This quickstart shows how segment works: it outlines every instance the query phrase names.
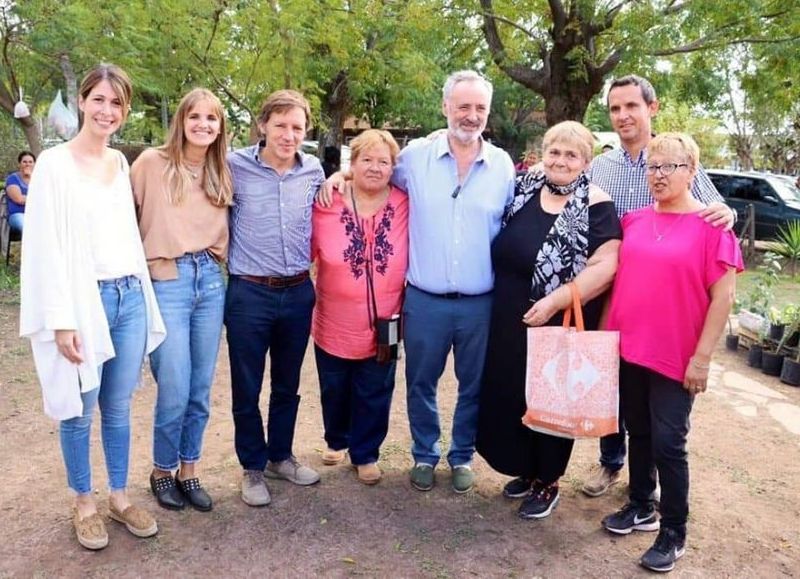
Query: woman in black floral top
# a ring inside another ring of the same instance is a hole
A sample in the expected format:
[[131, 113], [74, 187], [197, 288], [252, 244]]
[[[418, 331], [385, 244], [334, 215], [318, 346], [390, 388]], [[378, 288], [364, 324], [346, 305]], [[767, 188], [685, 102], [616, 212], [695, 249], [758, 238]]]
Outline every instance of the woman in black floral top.
[[526, 330], [528, 326], [561, 325], [563, 310], [572, 303], [568, 283], [573, 280], [578, 287], [584, 307], [585, 328], [596, 329], [605, 292], [611, 285], [616, 269], [621, 229], [612, 201], [608, 195], [588, 182], [585, 172], [592, 158], [593, 136], [582, 124], [568, 120], [549, 129], [543, 140], [543, 173], [528, 173], [518, 178], [515, 198], [506, 210], [503, 229], [493, 243], [492, 254], [495, 277], [494, 303], [481, 397], [477, 450], [496, 471], [515, 477], [504, 487], [503, 495], [509, 498], [525, 497], [518, 511], [522, 518], [542, 518], [549, 515], [559, 500], [558, 481], [566, 470], [574, 440], [533, 432], [520, 421], [525, 411]]

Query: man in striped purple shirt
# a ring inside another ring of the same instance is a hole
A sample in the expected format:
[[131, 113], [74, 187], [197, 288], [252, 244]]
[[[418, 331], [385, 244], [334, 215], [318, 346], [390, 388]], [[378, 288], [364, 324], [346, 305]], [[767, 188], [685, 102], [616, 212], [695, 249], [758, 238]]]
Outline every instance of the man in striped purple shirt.
[[[614, 202], [619, 216], [647, 206], [653, 203], [646, 176], [647, 156], [647, 146], [653, 136], [651, 123], [660, 106], [654, 89], [649, 81], [636, 75], [628, 75], [612, 81], [608, 92], [607, 101], [611, 123], [621, 142], [621, 147], [598, 156], [593, 161], [588, 174], [591, 182], [609, 194]], [[586, 494], [593, 497], [603, 495], [610, 486], [619, 481], [626, 453], [624, 424], [620, 423], [620, 433], [603, 437], [600, 441], [600, 461], [581, 490]], [[699, 167], [692, 186], [692, 195], [707, 206], [701, 214], [709, 223], [729, 229], [734, 225], [736, 213], [727, 206], [702, 167]]]
[[[300, 372], [308, 341], [315, 294], [309, 275], [310, 255], [311, 213], [315, 195], [324, 178], [322, 167], [315, 157], [299, 152], [310, 123], [310, 108], [306, 99], [296, 91], [282, 90], [268, 95], [257, 118], [262, 139], [258, 144], [235, 151], [228, 158], [234, 184], [234, 201], [230, 215], [229, 283], [226, 296], [225, 317], [230, 363], [236, 452], [244, 471], [241, 490], [243, 502], [251, 506], [263, 506], [271, 501], [264, 477], [284, 479], [300, 485], [310, 485], [319, 481], [319, 474], [298, 462], [291, 451], [300, 397], [298, 393]], [[270, 394], [266, 441], [259, 404], [266, 354], [270, 352]]]

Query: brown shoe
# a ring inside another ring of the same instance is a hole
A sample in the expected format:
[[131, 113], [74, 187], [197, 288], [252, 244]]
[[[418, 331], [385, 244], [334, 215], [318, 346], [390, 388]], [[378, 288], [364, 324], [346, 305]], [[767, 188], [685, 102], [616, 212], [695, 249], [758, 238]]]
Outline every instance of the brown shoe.
[[345, 459], [346, 454], [346, 450], [335, 450], [328, 447], [322, 454], [322, 461], [324, 465], [330, 465], [328, 466], [336, 465], [342, 463]]
[[97, 550], [105, 548], [108, 544], [109, 539], [105, 524], [102, 517], [98, 512], [82, 519], [80, 517], [77, 509], [73, 509], [73, 524], [76, 534], [78, 542], [85, 548], [91, 550]]
[[358, 480], [365, 485], [375, 485], [382, 479], [382, 473], [376, 463], [370, 463], [356, 466]]
[[121, 513], [109, 502], [109, 514], [110, 518], [125, 525], [128, 531], [135, 536], [142, 538], [146, 538], [155, 535], [158, 531], [157, 523], [153, 517], [146, 510], [134, 505], [130, 505]]
[[619, 471], [613, 471], [606, 467], [601, 465], [594, 465], [589, 478], [582, 487], [582, 492], [588, 496], [593, 497], [597, 497], [606, 493], [611, 486], [619, 482], [621, 474]]

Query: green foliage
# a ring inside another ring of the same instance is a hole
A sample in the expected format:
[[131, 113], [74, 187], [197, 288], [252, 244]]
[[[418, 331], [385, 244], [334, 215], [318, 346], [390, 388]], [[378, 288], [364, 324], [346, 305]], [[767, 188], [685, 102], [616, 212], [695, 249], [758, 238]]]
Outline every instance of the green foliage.
[[719, 120], [698, 114], [687, 103], [676, 100], [664, 100], [662, 97], [660, 111], [654, 120], [653, 127], [656, 132], [676, 131], [688, 133], [696, 140], [701, 152], [700, 159], [704, 166], [709, 167], [726, 166], [728, 160], [724, 154], [727, 136], [717, 130], [722, 126]]
[[789, 273], [794, 278], [797, 272], [797, 266], [800, 261], [800, 221], [792, 221], [780, 227], [777, 235], [770, 245], [770, 250], [786, 260], [789, 266]]
[[11, 268], [6, 266], [4, 262], [0, 262], [0, 292], [7, 294], [13, 295], [16, 300], [19, 291], [20, 285], [19, 273], [15, 271]]
[[767, 317], [774, 301], [774, 288], [779, 283], [780, 279], [781, 266], [779, 256], [771, 252], [767, 252], [758, 268], [758, 272], [748, 292], [743, 301], [743, 305], [748, 311]]

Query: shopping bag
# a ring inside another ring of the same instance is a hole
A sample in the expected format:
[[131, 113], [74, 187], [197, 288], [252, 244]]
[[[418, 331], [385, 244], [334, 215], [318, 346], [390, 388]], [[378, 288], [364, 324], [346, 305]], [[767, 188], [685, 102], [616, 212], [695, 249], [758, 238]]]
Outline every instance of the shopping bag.
[[[618, 432], [619, 392], [619, 333], [612, 331], [585, 331], [577, 285], [570, 283], [573, 305], [565, 311], [563, 327], [530, 327], [527, 332], [526, 398], [527, 410], [522, 419], [523, 424], [536, 431], [567, 438], [599, 437]], [[569, 327], [574, 313], [576, 328]]]

